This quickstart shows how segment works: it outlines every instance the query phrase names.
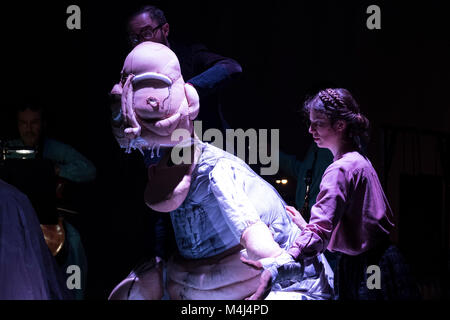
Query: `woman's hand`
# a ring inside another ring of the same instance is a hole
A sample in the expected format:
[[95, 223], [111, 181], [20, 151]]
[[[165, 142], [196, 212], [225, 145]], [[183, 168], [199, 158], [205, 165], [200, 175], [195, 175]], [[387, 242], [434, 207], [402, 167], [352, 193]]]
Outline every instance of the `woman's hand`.
[[290, 206], [285, 206], [286, 210], [293, 221], [302, 231], [307, 224], [303, 217], [302, 217], [301, 213], [297, 211], [294, 207]]

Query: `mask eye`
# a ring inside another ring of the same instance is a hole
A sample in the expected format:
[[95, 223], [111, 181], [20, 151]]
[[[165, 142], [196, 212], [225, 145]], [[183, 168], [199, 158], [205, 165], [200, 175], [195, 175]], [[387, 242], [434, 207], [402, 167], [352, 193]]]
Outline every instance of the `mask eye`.
[[157, 98], [153, 97], [149, 97], [148, 99], [147, 97], [147, 104], [151, 106], [153, 108], [158, 109], [159, 107], [159, 102]]

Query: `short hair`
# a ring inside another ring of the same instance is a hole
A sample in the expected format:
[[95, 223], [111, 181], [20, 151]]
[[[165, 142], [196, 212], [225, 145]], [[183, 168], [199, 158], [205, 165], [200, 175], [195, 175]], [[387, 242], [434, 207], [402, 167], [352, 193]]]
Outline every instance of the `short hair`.
[[19, 112], [23, 112], [28, 109], [34, 112], [39, 112], [41, 116], [42, 121], [44, 121], [46, 116], [46, 110], [44, 106], [40, 103], [37, 102], [33, 103], [26, 103], [18, 104], [16, 108], [16, 116], [18, 117]]
[[163, 11], [157, 7], [152, 5], [148, 5], [141, 7], [139, 10], [134, 13], [129, 17], [128, 22], [129, 22], [134, 18], [139, 15], [144, 13], [148, 13], [151, 19], [155, 21], [159, 24], [163, 24], [167, 23], [167, 21], [165, 15]]
[[41, 105], [37, 104], [31, 104], [27, 103], [25, 104], [21, 104], [17, 106], [17, 112], [22, 112], [28, 109], [29, 109], [36, 112], [39, 111], [43, 111], [43, 107]]

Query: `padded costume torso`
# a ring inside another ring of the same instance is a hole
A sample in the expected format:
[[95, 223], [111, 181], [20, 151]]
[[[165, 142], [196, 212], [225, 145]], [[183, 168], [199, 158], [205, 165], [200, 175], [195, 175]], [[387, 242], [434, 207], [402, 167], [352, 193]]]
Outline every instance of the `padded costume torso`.
[[284, 249], [288, 249], [299, 233], [299, 229], [291, 220], [285, 210], [283, 201], [273, 187], [255, 173], [241, 160], [228, 153], [209, 144], [200, 143], [202, 151], [200, 158], [192, 174], [192, 181], [188, 195], [180, 207], [170, 213], [175, 232], [177, 245], [180, 253], [183, 257], [193, 259], [212, 257], [239, 244], [242, 233], [249, 225], [259, 220], [263, 221], [267, 225], [274, 235], [274, 240]]

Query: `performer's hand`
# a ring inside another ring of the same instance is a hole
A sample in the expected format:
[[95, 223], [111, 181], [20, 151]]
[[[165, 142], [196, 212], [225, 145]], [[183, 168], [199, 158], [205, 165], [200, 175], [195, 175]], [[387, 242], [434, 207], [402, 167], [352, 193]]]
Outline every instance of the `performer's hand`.
[[290, 206], [285, 206], [286, 210], [292, 219], [295, 224], [301, 229], [302, 231], [307, 224], [303, 217], [302, 217], [301, 213], [297, 211], [294, 207]]
[[261, 262], [259, 261], [252, 260], [248, 259], [245, 257], [241, 255], [240, 260], [245, 264], [257, 270], [262, 270], [263, 267]]
[[[259, 285], [255, 293], [246, 299], [247, 300], [263, 300], [269, 293], [271, 289], [272, 283], [272, 277], [271, 273], [267, 270], [265, 270], [261, 273]], [[255, 269], [260, 270], [262, 269], [262, 263], [259, 261], [250, 260], [245, 258], [246, 257], [241, 256], [241, 261], [245, 264]]]

